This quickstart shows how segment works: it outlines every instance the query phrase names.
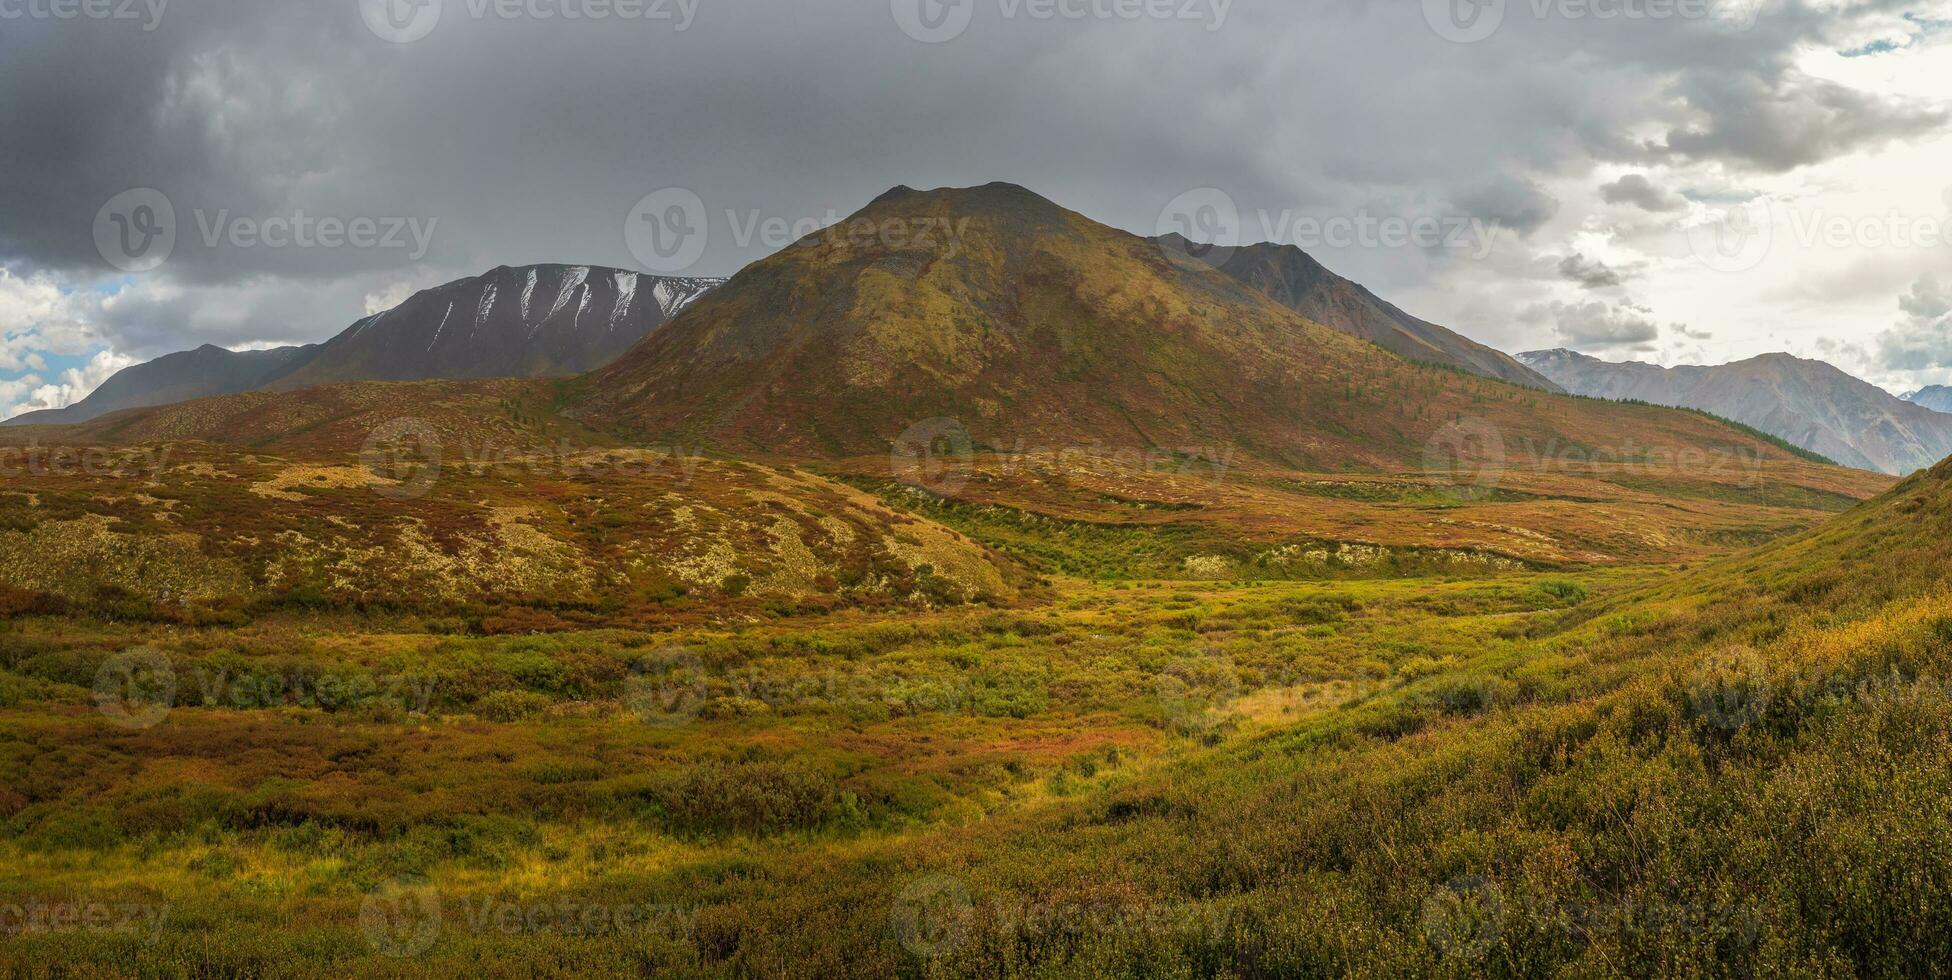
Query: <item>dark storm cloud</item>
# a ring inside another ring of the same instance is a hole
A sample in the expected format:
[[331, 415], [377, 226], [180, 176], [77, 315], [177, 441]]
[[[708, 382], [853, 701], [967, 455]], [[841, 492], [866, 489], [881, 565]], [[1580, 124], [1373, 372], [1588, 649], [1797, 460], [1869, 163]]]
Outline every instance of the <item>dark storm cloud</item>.
[[[1836, 13], [1798, 2], [1771, 5], [1750, 29], [1686, 20], [1632, 23], [1514, 12], [1496, 35], [1478, 44], [1452, 44], [1430, 28], [1420, 1], [1256, 0], [1196, 5], [1206, 20], [1033, 17], [1018, 3], [976, 0], [966, 30], [942, 44], [906, 36], [884, 0], [695, 0], [689, 22], [502, 18], [492, 0], [444, 0], [443, 18], [425, 39], [391, 44], [368, 29], [355, 0], [173, 0], [156, 31], [118, 22], [8, 21], [0, 40], [0, 262], [76, 284], [118, 280], [96, 252], [91, 223], [109, 197], [134, 186], [164, 190], [177, 210], [178, 242], [169, 260], [99, 323], [105, 338], [130, 349], [324, 337], [364, 314], [367, 298], [507, 264], [549, 261], [636, 265], [623, 237], [626, 215], [645, 194], [676, 185], [698, 195], [710, 237], [693, 274], [728, 274], [812, 225], [847, 215], [888, 187], [1017, 181], [1110, 224], [1151, 234], [1166, 203], [1194, 188], [1224, 188], [1247, 214], [1466, 214], [1530, 236], [1567, 207], [1550, 189], [1606, 163], [1719, 162], [1738, 172], [1780, 170], [1943, 126], [1942, 113], [1803, 77], [1791, 67], [1797, 50], [1842, 34], [1854, 18], [1898, 7], [1879, 1]], [[267, 247], [260, 225], [314, 218], [420, 221], [428, 249]], [[1426, 281], [1455, 255], [1371, 248], [1325, 259], [1382, 291]], [[558, 9], [577, 0], [531, 0], [526, 9]]]

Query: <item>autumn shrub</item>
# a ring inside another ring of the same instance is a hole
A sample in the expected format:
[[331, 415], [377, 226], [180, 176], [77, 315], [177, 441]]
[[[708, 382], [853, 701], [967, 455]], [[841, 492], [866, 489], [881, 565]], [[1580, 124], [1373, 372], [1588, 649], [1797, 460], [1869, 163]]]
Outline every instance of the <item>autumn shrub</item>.
[[478, 700], [474, 706], [477, 713], [490, 720], [501, 722], [516, 722], [538, 717], [546, 711], [551, 703], [548, 697], [533, 692], [508, 690], [493, 692]]

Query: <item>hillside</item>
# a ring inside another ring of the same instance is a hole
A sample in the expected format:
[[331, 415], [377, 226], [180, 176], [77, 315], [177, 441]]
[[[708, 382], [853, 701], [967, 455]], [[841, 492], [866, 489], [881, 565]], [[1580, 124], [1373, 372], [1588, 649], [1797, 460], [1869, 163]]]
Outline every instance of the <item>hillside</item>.
[[1365, 287], [1337, 275], [1297, 247], [1259, 244], [1233, 250], [1221, 270], [1313, 321], [1374, 343], [1408, 359], [1445, 365], [1518, 384], [1550, 391], [1561, 391], [1558, 385], [1506, 354], [1472, 340], [1442, 326], [1418, 318], [1381, 299]]
[[[1295, 313], [1235, 279], [1202, 266], [1172, 262], [1157, 244], [1094, 222], [1017, 186], [995, 184], [977, 188], [889, 192], [830, 232], [819, 233], [751, 266], [612, 364], [576, 382], [569, 391], [571, 415], [634, 439], [671, 440], [734, 452], [816, 457], [884, 455], [903, 433], [931, 420], [955, 420], [974, 447], [1014, 452], [1099, 447], [1205, 455], [1238, 454], [1285, 466], [1320, 470], [1391, 469], [1421, 465], [1433, 442], [1463, 422], [1497, 431], [1505, 453], [1528, 457], [1579, 446], [1584, 453], [1720, 447], [1779, 457], [1780, 450], [1707, 419], [1663, 410], [1602, 405], [1411, 362]], [[844, 233], [848, 228], [942, 228], [943, 234], [893, 237]]]
[[[0, 456], [31, 461], [0, 499], [0, 592], [86, 613], [110, 595], [123, 613], [168, 618], [270, 613], [289, 606], [339, 608], [389, 607], [493, 616], [533, 609], [583, 622], [667, 621], [742, 615], [772, 603], [809, 608], [1007, 599], [1024, 579], [1000, 560], [956, 532], [896, 512], [857, 489], [808, 472], [708, 459], [678, 447], [626, 447], [552, 413], [553, 381], [501, 379], [327, 386], [296, 392], [255, 392], [126, 412], [69, 428], [20, 427], [0, 438]], [[47, 466], [41, 440], [88, 446], [88, 465]]]
[[1903, 401], [1826, 363], [1775, 353], [1725, 365], [1665, 367], [1637, 362], [1610, 363], [1568, 350], [1522, 353], [1519, 358], [1574, 393], [1594, 397], [1693, 408], [1738, 421], [1850, 466], [1901, 475], [1931, 466], [1952, 453], [1952, 417]]
[[39, 425], [79, 423], [125, 409], [146, 407], [253, 390], [316, 353], [316, 346], [279, 348], [270, 350], [233, 352], [210, 344], [195, 350], [175, 353], [127, 368], [110, 377], [85, 399], [64, 408], [22, 414], [0, 425]]

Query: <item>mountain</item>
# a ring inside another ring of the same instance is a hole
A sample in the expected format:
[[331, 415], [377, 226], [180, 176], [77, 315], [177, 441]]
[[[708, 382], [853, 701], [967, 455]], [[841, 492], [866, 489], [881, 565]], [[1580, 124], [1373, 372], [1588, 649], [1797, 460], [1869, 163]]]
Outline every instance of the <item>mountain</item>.
[[231, 351], [210, 344], [194, 350], [175, 353], [124, 369], [109, 378], [84, 399], [66, 407], [23, 414], [0, 425], [72, 424], [86, 421], [114, 412], [253, 390], [316, 353], [316, 345], [257, 351]]
[[[1509, 451], [1554, 445], [1620, 445], [1629, 431], [1644, 444], [1742, 446], [1768, 457], [1780, 450], [1702, 417], [1657, 409], [1639, 413], [1414, 363], [1302, 316], [1232, 276], [1171, 257], [1158, 243], [1104, 226], [1012, 184], [972, 188], [889, 191], [848, 220], [752, 265], [613, 363], [573, 384], [566, 393], [573, 415], [632, 438], [787, 456], [882, 456], [905, 434], [928, 440], [946, 425], [966, 433], [970, 445], [1022, 452], [1087, 446], [1173, 452], [1238, 451], [1268, 462], [1329, 470], [1420, 466], [1434, 438], [1464, 420], [1494, 428]], [[857, 233], [878, 228], [904, 228], [901, 236]]]
[[1952, 413], [1952, 386], [1933, 385], [1901, 396], [1904, 400], [1941, 413]]
[[360, 321], [318, 347], [312, 356], [268, 384], [274, 391], [353, 381], [398, 381], [443, 378], [538, 377], [578, 375], [610, 361], [718, 284], [719, 280], [665, 278], [621, 270], [585, 266], [541, 265], [518, 268], [500, 267], [478, 277], [456, 281], [418, 293], [396, 307]]
[[359, 321], [323, 344], [238, 353], [209, 345], [124, 369], [79, 403], [62, 409], [30, 413], [0, 424], [73, 424], [121, 410], [257, 390], [289, 390], [344, 382], [578, 375], [609, 362], [724, 280], [662, 277], [603, 267], [542, 265], [495, 270], [417, 293], [398, 306]]
[[1566, 350], [1521, 353], [1518, 358], [1573, 393], [1595, 397], [1693, 408], [1738, 421], [1850, 466], [1901, 475], [1929, 467], [1952, 453], [1952, 418], [1898, 398], [1827, 363], [1774, 353], [1720, 366], [1667, 368], [1640, 362], [1608, 362]]
[[[1408, 359], [1441, 364], [1530, 387], [1559, 392], [1559, 386], [1507, 354], [1478, 343], [1441, 326], [1410, 315], [1360, 285], [1335, 274], [1297, 247], [1260, 244], [1235, 249], [1219, 269], [1311, 320], [1382, 346]], [[1161, 240], [1166, 247], [1185, 249], [1185, 239], [1171, 235]]]

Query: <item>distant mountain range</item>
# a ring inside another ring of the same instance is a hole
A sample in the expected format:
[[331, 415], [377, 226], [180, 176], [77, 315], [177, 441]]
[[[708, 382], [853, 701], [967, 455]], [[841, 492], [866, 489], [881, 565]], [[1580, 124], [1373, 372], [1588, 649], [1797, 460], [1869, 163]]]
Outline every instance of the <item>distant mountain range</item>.
[[317, 345], [258, 351], [233, 351], [207, 344], [195, 350], [174, 353], [124, 369], [103, 382], [89, 396], [65, 408], [26, 413], [0, 424], [13, 425], [78, 423], [119, 411], [255, 390], [316, 351]]
[[[1476, 342], [1449, 329], [1411, 315], [1380, 298], [1366, 288], [1332, 272], [1297, 247], [1261, 244], [1235, 249], [1219, 269], [1254, 288], [1284, 306], [1316, 322], [1376, 344], [1408, 359], [1439, 364], [1548, 391], [1561, 391], [1558, 385], [1505, 353]], [[1185, 248], [1185, 238], [1168, 235], [1160, 241], [1169, 247]]]
[[257, 390], [289, 390], [343, 382], [577, 375], [607, 363], [723, 281], [714, 279], [672, 278], [592, 266], [541, 265], [516, 268], [506, 267], [420, 292], [394, 308], [366, 318], [322, 344], [239, 353], [212, 346], [165, 356], [118, 372], [82, 401], [62, 409], [29, 413], [7, 421], [6, 425], [78, 423], [126, 409]]
[[1697, 409], [1737, 421], [1847, 465], [1901, 475], [1931, 466], [1952, 454], [1952, 416], [1900, 398], [1824, 362], [1774, 353], [1724, 365], [1668, 367], [1639, 362], [1609, 362], [1563, 349], [1519, 354], [1518, 359], [1575, 394]]
[[1952, 387], [1934, 385], [1901, 396], [1904, 400], [1941, 413], [1952, 413]]

